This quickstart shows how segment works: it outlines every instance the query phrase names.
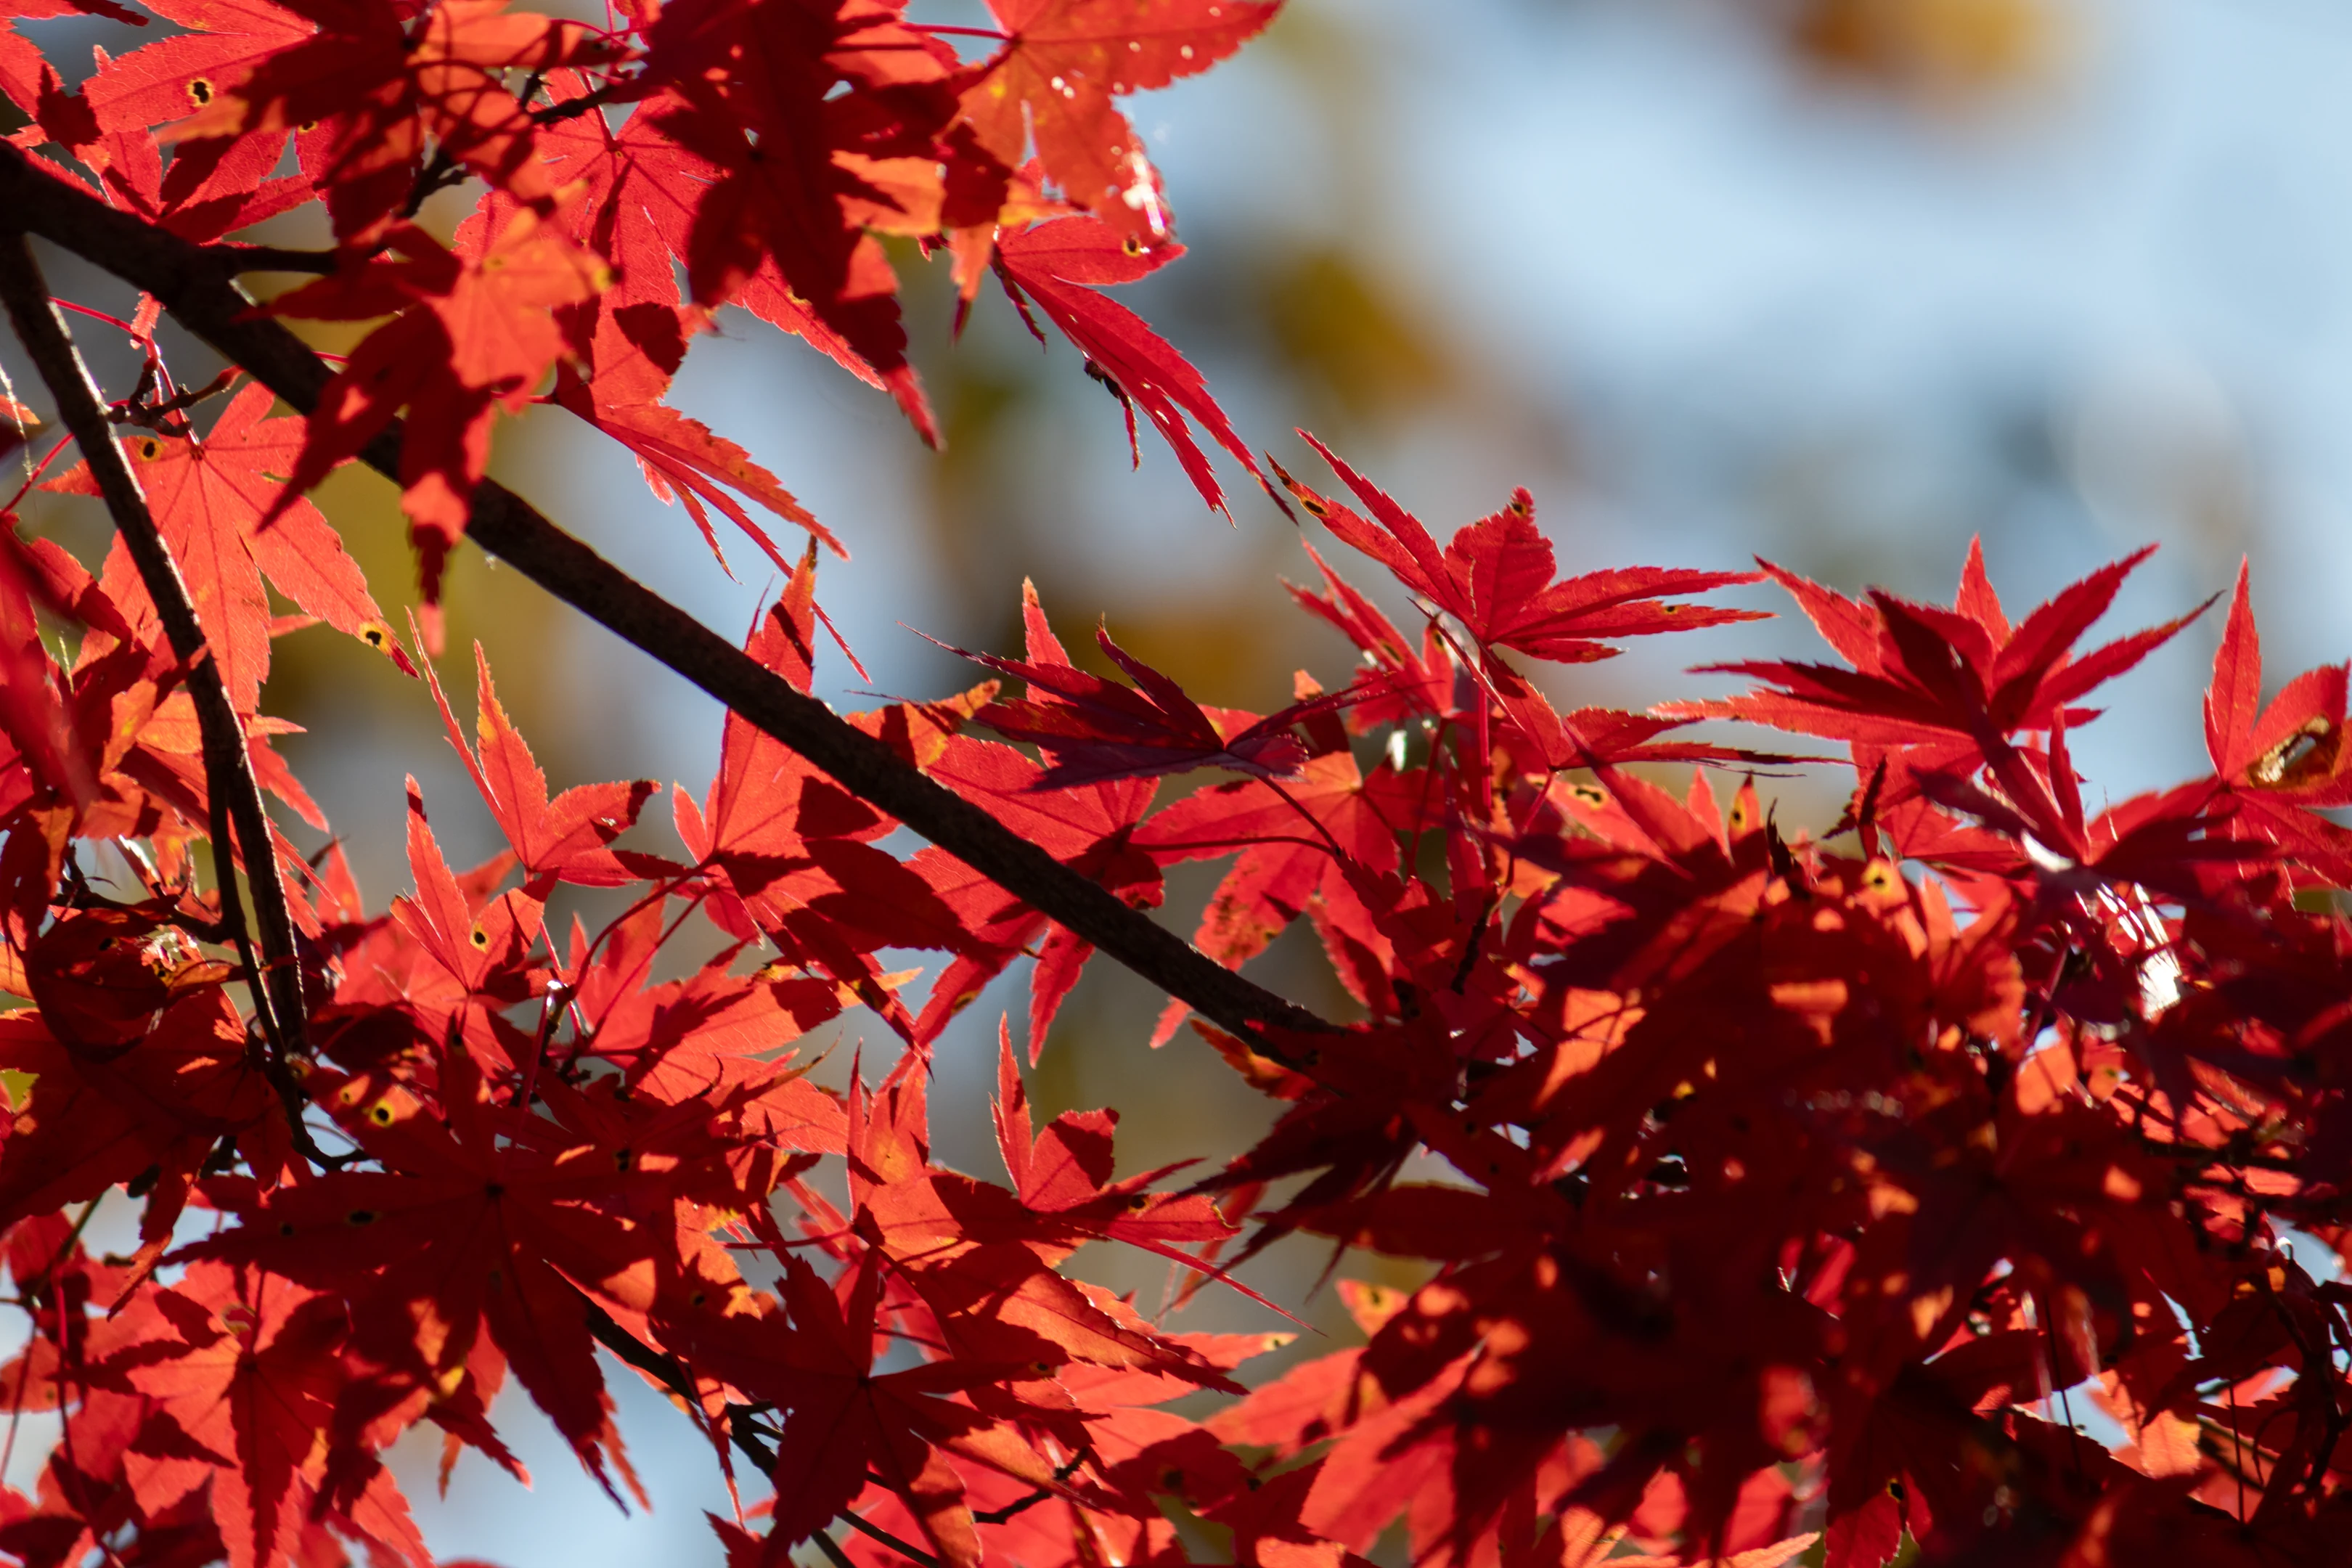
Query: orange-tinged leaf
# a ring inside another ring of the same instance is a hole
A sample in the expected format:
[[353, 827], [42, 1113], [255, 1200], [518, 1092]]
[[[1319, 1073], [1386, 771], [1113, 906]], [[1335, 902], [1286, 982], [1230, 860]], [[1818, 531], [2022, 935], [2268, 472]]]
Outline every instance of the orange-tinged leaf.
[[[472, 489], [487, 467], [490, 427], [498, 407], [519, 412], [567, 345], [551, 310], [588, 299], [605, 285], [607, 271], [597, 258], [526, 210], [513, 212], [492, 235], [483, 222], [452, 252], [411, 225], [394, 230], [388, 246], [398, 260], [370, 260], [352, 272], [317, 281], [275, 301], [278, 313], [327, 320], [362, 320], [398, 312], [361, 342], [312, 413], [281, 511], [336, 465], [361, 451], [404, 407], [408, 414], [401, 471], [402, 504], [411, 521], [428, 610], [436, 605], [443, 563], [467, 523]], [[437, 647], [437, 614], [426, 618], [428, 651]]]
[[1009, 168], [1022, 164], [1032, 141], [1046, 174], [1077, 204], [1124, 233], [1161, 238], [1171, 227], [1156, 174], [1115, 97], [1165, 87], [1231, 55], [1275, 19], [1279, 0], [999, 0], [990, 6], [1011, 39], [963, 96], [962, 113], [978, 131], [982, 143]]

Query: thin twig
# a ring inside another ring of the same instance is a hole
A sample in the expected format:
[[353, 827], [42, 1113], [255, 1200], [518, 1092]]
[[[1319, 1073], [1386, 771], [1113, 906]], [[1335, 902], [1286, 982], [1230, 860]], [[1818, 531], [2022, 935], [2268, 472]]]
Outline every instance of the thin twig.
[[271, 1078], [286, 1104], [293, 1142], [307, 1156], [320, 1157], [301, 1120], [303, 1095], [294, 1077], [297, 1056], [307, 1056], [306, 1011], [294, 925], [279, 874], [273, 837], [237, 714], [182, 577], [113, 434], [105, 406], [56, 308], [24, 233], [0, 229], [0, 293], [19, 339], [58, 405], [60, 418], [79, 447], [179, 662], [198, 721], [207, 787], [214, 799], [213, 849], [225, 922], [241, 935], [244, 921], [234, 863], [241, 847], [259, 945], [259, 966], [245, 956], [257, 1015], [272, 1047]]
[[614, 81], [578, 96], [558, 102], [533, 107], [528, 110], [528, 116], [535, 125], [543, 127], [562, 122], [624, 100], [624, 94], [635, 86], [630, 81]]
[[[1141, 976], [1277, 1060], [1295, 1056], [1263, 1036], [1267, 1023], [1300, 1032], [1328, 1032], [1336, 1026], [1230, 970], [938, 782], [603, 558], [505, 488], [486, 479], [474, 491], [468, 534], [480, 547], [677, 673], [867, 801]], [[315, 406], [331, 374], [313, 353], [280, 323], [260, 316], [214, 254], [38, 170], [15, 147], [0, 142], [0, 213], [156, 297], [188, 329], [306, 415]], [[363, 450], [363, 460], [389, 477], [400, 471], [401, 431], [397, 423]]]
[[974, 1512], [972, 1517], [976, 1524], [1001, 1524], [1053, 1497], [1054, 1493], [1044, 1488], [1039, 1488], [1029, 1494], [998, 1509]]
[[142, 397], [110, 406], [108, 416], [112, 423], [135, 425], [177, 436], [186, 436], [190, 430], [185, 419], [174, 418], [185, 410], [226, 391], [238, 374], [234, 367], [226, 368], [210, 382], [200, 387], [182, 390], [159, 402], [147, 402]]
[[820, 1551], [835, 1568], [856, 1568], [856, 1564], [833, 1539], [827, 1531], [821, 1530], [813, 1532], [812, 1539]]

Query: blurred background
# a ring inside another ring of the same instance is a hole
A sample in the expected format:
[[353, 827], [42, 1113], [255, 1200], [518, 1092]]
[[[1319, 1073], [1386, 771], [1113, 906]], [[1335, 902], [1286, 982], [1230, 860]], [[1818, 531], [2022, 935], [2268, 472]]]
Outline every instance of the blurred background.
[[[1759, 552], [1849, 592], [1869, 583], [1945, 599], [1974, 533], [2013, 613], [2146, 541], [2164, 547], [2125, 591], [2111, 632], [2172, 616], [2223, 589], [2250, 553], [2273, 685], [2352, 643], [2337, 605], [2352, 558], [2352, 14], [2311, 0], [1296, 0], [1261, 41], [1213, 73], [1129, 105], [1164, 170], [1188, 258], [1122, 295], [1200, 365], [1246, 437], [1315, 479], [1292, 426], [1310, 427], [1444, 534], [1528, 485], [1568, 571], [1637, 563], [1735, 567]], [[1209, 514], [1150, 434], [1131, 474], [1118, 409], [1066, 344], [1042, 352], [1000, 298], [984, 296], [958, 346], [945, 271], [900, 251], [917, 353], [949, 441], [928, 452], [887, 405], [802, 345], [732, 311], [692, 355], [676, 399], [770, 466], [856, 552], [820, 570], [820, 596], [873, 676], [821, 662], [820, 690], [840, 706], [961, 689], [980, 674], [913, 634], [1013, 651], [1021, 580], [1031, 576], [1074, 647], [1097, 619], [1209, 703], [1266, 709], [1287, 700], [1294, 668], [1342, 679], [1347, 650], [1292, 609], [1278, 579], [1311, 574], [1291, 525], [1227, 464], [1234, 521]], [[449, 683], [469, 719], [464, 651], [478, 637], [552, 783], [644, 776], [708, 787], [722, 717], [714, 704], [469, 551], [451, 571]], [[404, 1469], [438, 1551], [514, 1564], [719, 1562], [698, 1510], [728, 1507], [692, 1429], [627, 1373], [608, 1364], [656, 1513], [622, 1519], [580, 1474], [536, 1413], [509, 1397], [498, 1416], [538, 1479], [528, 1500], [474, 1457], [432, 1502], [435, 1445], [418, 1437]], [[284, 747], [347, 841], [373, 905], [408, 887], [400, 849], [402, 775], [415, 771], [453, 863], [498, 848], [421, 686], [325, 629], [281, 643], [271, 708], [311, 730]], [[1234, 1151], [1265, 1122], [1265, 1109], [1188, 1037], [1154, 1057], [1143, 1048], [1160, 998], [1098, 965], [1062, 1017], [1032, 1089], [1040, 1108], [1123, 1106], [1122, 1170]], [[746, 630], [777, 578], [753, 549], [728, 542], [732, 580], [644, 489], [625, 453], [555, 410], [504, 426], [493, 472], [659, 590], [729, 632]], [[2111, 690], [2116, 714], [2072, 737], [2095, 804], [2185, 777], [2203, 765], [2197, 710], [2218, 614]], [[1632, 707], [1725, 687], [1688, 665], [1817, 647], [1788, 620], [1668, 640], [1552, 682], [1563, 699]], [[984, 1105], [998, 1014], [1026, 1005], [1019, 971], [978, 1003], [940, 1050], [933, 1115], [940, 1158], [994, 1176]], [[414, 581], [390, 488], [346, 470], [320, 494], [390, 608]], [[1269, 1254], [1248, 1277], [1320, 1330], [1292, 1354], [1349, 1342], [1312, 1247]], [[30, 522], [96, 552], [105, 527], [92, 502], [38, 498]], [[1258, 962], [1269, 983], [1317, 1002], [1328, 983], [1289, 940]], [[1160, 1300], [1159, 1264], [1087, 1255], [1077, 1271]], [[1272, 1328], [1272, 1316], [1232, 1296], [1201, 1300], [1183, 1327]], [[1790, 780], [1780, 820], [1827, 822], [1843, 785]], [[820, 1074], [837, 1084], [860, 1037], [873, 1072], [891, 1041], [862, 1018]], [[59, 265], [59, 292], [121, 310], [126, 291]], [[1189, 932], [1214, 868], [1175, 879], [1170, 916]], [[916, 0], [920, 20], [986, 26], [978, 0]], [[672, 847], [661, 805], [645, 843]]]

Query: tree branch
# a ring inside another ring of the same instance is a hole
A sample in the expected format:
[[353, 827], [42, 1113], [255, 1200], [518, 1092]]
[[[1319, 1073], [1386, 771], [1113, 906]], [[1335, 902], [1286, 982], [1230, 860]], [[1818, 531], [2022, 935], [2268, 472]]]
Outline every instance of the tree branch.
[[308, 250], [268, 246], [221, 242], [205, 248], [231, 272], [283, 272], [326, 275], [336, 273], [349, 258], [340, 250]]
[[[502, 486], [486, 479], [474, 491], [468, 535], [480, 547], [693, 683], [867, 801], [1171, 995], [1278, 1058], [1285, 1054], [1263, 1041], [1261, 1025], [1322, 1033], [1334, 1026], [1226, 968], [940, 784], [613, 565]], [[189, 330], [306, 415], [314, 407], [331, 373], [291, 331], [262, 315], [229, 277], [233, 262], [106, 204], [39, 170], [14, 147], [0, 142], [0, 213], [156, 297]], [[369, 466], [395, 479], [400, 468], [401, 427], [396, 424], [362, 454]]]
[[[0, 227], [0, 293], [18, 337], [58, 404], [60, 416], [82, 452], [175, 655], [185, 669], [184, 681], [197, 716], [212, 818], [210, 828], [224, 922], [247, 968], [257, 1009], [273, 1052], [272, 1079], [287, 1105], [295, 1141], [306, 1154], [318, 1155], [301, 1120], [302, 1097], [293, 1077], [293, 1058], [307, 1053], [305, 1003], [295, 934], [269, 825], [243, 731], [186, 586], [117, 442], [105, 405], [48, 295], [47, 287], [23, 232]], [[249, 944], [234, 868], [240, 847], [259, 942], [258, 963]]]
[[852, 1510], [845, 1510], [835, 1516], [842, 1522], [920, 1568], [941, 1568], [940, 1560], [936, 1555], [912, 1546], [892, 1533], [867, 1521]]

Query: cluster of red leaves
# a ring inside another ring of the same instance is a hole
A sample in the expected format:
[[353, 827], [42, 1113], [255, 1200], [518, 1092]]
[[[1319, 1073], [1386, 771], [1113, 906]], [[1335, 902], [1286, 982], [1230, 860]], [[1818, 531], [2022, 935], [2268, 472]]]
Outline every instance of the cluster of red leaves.
[[[672, 798], [677, 858], [636, 847], [653, 784], [551, 788], [479, 663], [471, 736], [428, 665], [429, 690], [509, 851], [456, 871], [409, 793], [410, 894], [371, 914], [339, 853], [276, 843], [311, 1011], [298, 1051], [246, 1010], [259, 962], [191, 854], [215, 828], [187, 673], [120, 544], [95, 575], [52, 543], [0, 533], [0, 988], [32, 1004], [1, 1016], [0, 1255], [29, 1331], [0, 1374], [0, 1402], [63, 1427], [30, 1493], [0, 1492], [0, 1553], [30, 1565], [427, 1562], [383, 1450], [420, 1423], [520, 1474], [490, 1415], [509, 1373], [614, 1498], [635, 1489], [599, 1349], [669, 1394], [740, 1498], [713, 1525], [733, 1563], [1171, 1565], [1213, 1549], [1244, 1568], [1347, 1568], [1391, 1527], [1433, 1568], [1889, 1563], [1908, 1537], [1934, 1563], [2336, 1563], [2352, 1555], [2352, 931], [2332, 900], [2352, 879], [2345, 666], [2298, 676], [2268, 703], [2242, 576], [2204, 704], [2211, 776], [2089, 815], [2068, 748], [2090, 697], [2187, 621], [2077, 651], [2137, 558], [2094, 574], [2012, 624], [1972, 552], [1952, 607], [1845, 597], [1768, 564], [1842, 661], [1739, 663], [1752, 692], [1636, 713], [1555, 707], [1528, 667], [1606, 658], [1619, 639], [1750, 619], [1693, 599], [1759, 574], [1632, 567], [1563, 577], [1526, 493], [1444, 542], [1328, 451], [1346, 501], [1276, 473], [1307, 513], [1414, 604], [1402, 626], [1308, 546], [1323, 582], [1292, 593], [1358, 655], [1355, 679], [1266, 716], [1207, 706], [1100, 635], [1115, 679], [1076, 667], [1031, 593], [1023, 657], [973, 656], [1018, 682], [851, 716], [899, 757], [1138, 910], [1159, 907], [1171, 865], [1229, 858], [1195, 941], [1237, 968], [1304, 918], [1353, 1006], [1349, 1024], [1200, 1037], [1281, 1111], [1268, 1135], [1189, 1186], [1117, 1172], [1109, 1110], [1033, 1120], [1008, 1022], [994, 1107], [1003, 1185], [935, 1163], [926, 1102], [932, 1046], [991, 980], [1029, 959], [1031, 1062], [1094, 945], [940, 849], [894, 850], [896, 821], [736, 715], [708, 790]], [[198, 432], [139, 314], [148, 374], [116, 412], [265, 786], [319, 826], [259, 709], [273, 637], [320, 619], [409, 662], [306, 488], [407, 410], [405, 498], [430, 581], [463, 527], [494, 413], [543, 395], [632, 448], [656, 494], [724, 515], [792, 573], [746, 651], [804, 692], [817, 659], [816, 521], [739, 448], [661, 401], [692, 337], [729, 301], [803, 335], [927, 424], [878, 236], [945, 249], [967, 298], [993, 269], [1017, 308], [1046, 317], [1219, 501], [1194, 426], [1255, 469], [1196, 372], [1101, 293], [1176, 256], [1163, 192], [1114, 99], [1211, 64], [1271, 17], [1243, 0], [996, 0], [997, 49], [970, 62], [886, 0], [647, 0], [603, 30], [470, 0], [172, 0], [178, 35], [101, 63], [79, 90], [0, 29], [0, 82], [54, 168], [146, 221], [206, 242], [316, 199], [340, 247], [280, 312], [381, 324], [304, 423], [248, 387]], [[1207, 1285], [1276, 1240], [1302, 1236], [1419, 1264], [1418, 1289], [1339, 1286], [1366, 1339], [1245, 1393], [1237, 1369], [1287, 1336], [1183, 1333], [1067, 1269], [1088, 1242], [1141, 1248]], [[1707, 771], [1790, 760], [1672, 734], [1695, 720], [1738, 720], [1851, 747], [1850, 805], [1825, 836], [1783, 833], [1749, 779], [1720, 805]], [[794, 1043], [860, 1006], [904, 1043], [879, 1084], [814, 1085]], [[414, 221], [436, 189], [484, 187], [447, 245]], [[626, 903], [597, 930], [546, 913], [565, 883]], [[139, 1207], [130, 1251], [84, 1246], [100, 1203]], [[811, 532], [796, 565], [747, 507]], [[888, 963], [905, 949], [940, 955], [922, 988]]]
[[[966, 306], [992, 268], [1024, 314], [1041, 310], [1129, 410], [1140, 404], [1212, 507], [1225, 503], [1186, 416], [1255, 475], [1256, 464], [1186, 360], [1098, 287], [1132, 281], [1181, 254], [1159, 177], [1115, 100], [1208, 68], [1265, 27], [1279, 0], [995, 0], [994, 51], [964, 60], [941, 29], [907, 22], [894, 0], [637, 0], [603, 29], [478, 0], [162, 0], [151, 9], [183, 33], [109, 58], [75, 91], [22, 36], [0, 25], [0, 91], [33, 121], [15, 140], [56, 153], [41, 162], [184, 237], [207, 242], [316, 199], [325, 205], [337, 243], [331, 274], [273, 302], [286, 317], [383, 322], [362, 341], [308, 428], [289, 477], [304, 490], [406, 412], [403, 501], [422, 561], [428, 645], [439, 647], [435, 605], [443, 560], [463, 533], [498, 411], [519, 412], [559, 373], [548, 397], [627, 447], [664, 500], [680, 496], [715, 552], [714, 508], [785, 569], [791, 566], [745, 503], [840, 545], [742, 448], [661, 401], [690, 341], [728, 303], [799, 335], [893, 398], [928, 440], [937, 430], [907, 352], [886, 236], [950, 250]], [[470, 179], [484, 188], [474, 214], [446, 246], [413, 220], [433, 193]], [[142, 25], [148, 19], [109, 0], [5, 0], [0, 20], [80, 12]]]

